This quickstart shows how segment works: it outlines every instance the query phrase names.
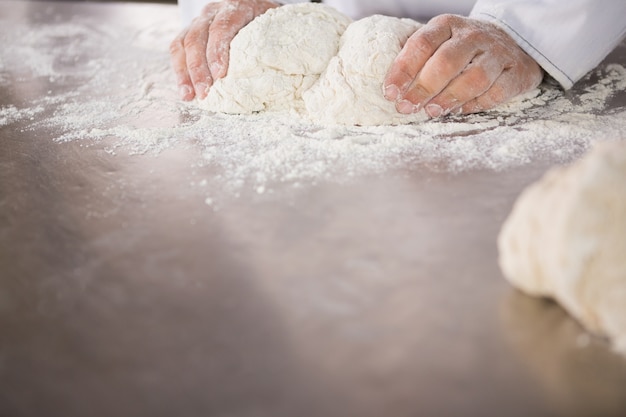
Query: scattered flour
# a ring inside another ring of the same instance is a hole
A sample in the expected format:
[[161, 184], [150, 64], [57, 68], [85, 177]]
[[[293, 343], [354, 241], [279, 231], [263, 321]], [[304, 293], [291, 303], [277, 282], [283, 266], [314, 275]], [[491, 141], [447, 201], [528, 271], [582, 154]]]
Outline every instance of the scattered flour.
[[[56, 141], [97, 141], [106, 137], [110, 152], [153, 154], [184, 145], [197, 150], [197, 158], [189, 161], [190, 169], [203, 168], [203, 172], [214, 172], [208, 183], [238, 193], [244, 188], [263, 193], [281, 184], [296, 186], [326, 181], [346, 181], [353, 177], [406, 169], [426, 169], [456, 173], [478, 169], [501, 170], [542, 160], [558, 163], [570, 161], [581, 155], [597, 139], [623, 139], [626, 128], [626, 108], [623, 104], [626, 87], [626, 69], [620, 64], [603, 64], [574, 89], [565, 93], [550, 82], [509, 104], [485, 114], [453, 117], [402, 126], [344, 127], [326, 127], [286, 114], [225, 115], [208, 113], [195, 104], [179, 101], [166, 47], [178, 30], [178, 23], [168, 8], [159, 22], [154, 16], [139, 30], [124, 26], [122, 22], [114, 28], [100, 21], [83, 17], [34, 26], [0, 18], [1, 68], [0, 89], [15, 92], [0, 98], [0, 128], [42, 130]], [[54, 48], [58, 42], [67, 48]], [[623, 105], [615, 105], [617, 96]]]

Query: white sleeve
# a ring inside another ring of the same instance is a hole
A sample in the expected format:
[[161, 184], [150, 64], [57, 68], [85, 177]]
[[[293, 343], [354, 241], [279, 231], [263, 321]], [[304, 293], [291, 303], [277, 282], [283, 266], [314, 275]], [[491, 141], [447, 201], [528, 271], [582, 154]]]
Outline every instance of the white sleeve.
[[[382, 14], [400, 17], [408, 17], [423, 21], [441, 13], [452, 13], [464, 15], [469, 14], [476, 0], [389, 0], [383, 2], [379, 0], [325, 0], [322, 2], [329, 5], [354, 19], [357, 19], [374, 14]], [[178, 0], [180, 11], [184, 26], [188, 25], [194, 17], [198, 16], [204, 6], [208, 3], [221, 0]], [[275, 0], [281, 3], [293, 3], [304, 2], [308, 0]]]
[[[201, 12], [204, 6], [208, 3], [222, 1], [220, 0], [178, 0], [178, 5], [181, 17], [182, 23], [184, 27], [188, 26], [194, 18], [198, 16]], [[276, 0], [276, 1], [284, 4], [291, 3], [305, 2], [308, 0]]]
[[324, 3], [334, 7], [338, 10], [351, 17], [357, 19], [374, 14], [381, 14], [399, 17], [409, 17], [417, 20], [424, 21], [439, 14], [446, 13], [450, 13], [466, 15], [470, 12], [476, 0], [389, 0], [385, 1], [377, 0], [323, 0]]
[[589, 71], [596, 67], [619, 43], [626, 36], [626, 0], [478, 0], [470, 15], [473, 18], [490, 21], [498, 25], [517, 41], [520, 46], [549, 74], [565, 88], [569, 88]]

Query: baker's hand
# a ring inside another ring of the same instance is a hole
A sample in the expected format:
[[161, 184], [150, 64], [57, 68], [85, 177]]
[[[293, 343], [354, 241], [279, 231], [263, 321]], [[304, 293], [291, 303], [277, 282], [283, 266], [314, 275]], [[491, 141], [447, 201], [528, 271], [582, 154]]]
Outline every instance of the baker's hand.
[[490, 23], [454, 15], [442, 15], [433, 19], [410, 37], [390, 68], [383, 85], [385, 97], [394, 102], [399, 113], [410, 114], [424, 109], [430, 117], [438, 117], [451, 113], [474, 113], [489, 109], [537, 86], [543, 78], [543, 71], [535, 61], [521, 49], [511, 37], [495, 25]]
[[170, 45], [170, 54], [172, 63], [177, 79], [180, 95], [183, 100], [190, 100], [196, 97], [202, 99], [206, 97], [208, 90], [216, 79], [223, 77], [226, 73], [228, 68], [228, 61], [231, 41], [240, 30], [256, 17], [271, 8], [279, 6], [279, 4], [269, 0], [227, 0], [223, 1], [208, 3], [204, 8], [200, 16], [194, 19], [190, 26], [179, 34]]

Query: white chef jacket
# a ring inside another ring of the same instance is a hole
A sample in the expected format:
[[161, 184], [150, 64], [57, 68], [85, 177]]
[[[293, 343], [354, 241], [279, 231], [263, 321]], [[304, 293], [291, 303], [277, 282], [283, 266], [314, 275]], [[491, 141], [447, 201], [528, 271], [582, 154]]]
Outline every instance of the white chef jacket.
[[[569, 88], [589, 71], [598, 65], [619, 43], [626, 35], [626, 0], [388, 0], [384, 2], [377, 0], [327, 0], [323, 2], [356, 19], [376, 13], [424, 20], [437, 14], [448, 13], [467, 15], [473, 18], [492, 22], [507, 32], [542, 68], [565, 88]], [[188, 24], [206, 3], [219, 0], [179, 0], [184, 24]], [[297, 3], [303, 0], [282, 0], [281, 3]]]

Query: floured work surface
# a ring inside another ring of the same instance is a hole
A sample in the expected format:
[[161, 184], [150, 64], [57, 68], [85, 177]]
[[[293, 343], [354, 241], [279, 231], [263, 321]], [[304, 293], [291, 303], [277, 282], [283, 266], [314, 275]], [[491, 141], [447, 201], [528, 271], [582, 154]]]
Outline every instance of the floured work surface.
[[565, 94], [549, 84], [520, 101], [490, 113], [398, 127], [320, 127], [287, 115], [232, 116], [211, 114], [177, 100], [166, 47], [177, 30], [176, 9], [167, 6], [17, 2], [0, 2], [0, 193], [0, 415], [205, 415], [340, 416], [487, 415], [624, 415], [625, 407], [626, 364], [601, 340], [589, 336], [555, 305], [519, 295], [503, 279], [496, 263], [495, 237], [517, 194], [551, 165], [573, 161], [596, 140], [619, 138], [626, 129], [624, 46], [572, 91]]

